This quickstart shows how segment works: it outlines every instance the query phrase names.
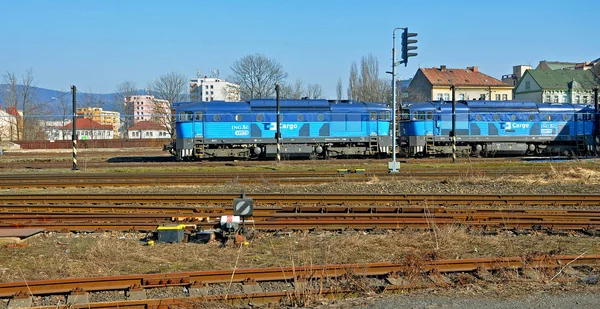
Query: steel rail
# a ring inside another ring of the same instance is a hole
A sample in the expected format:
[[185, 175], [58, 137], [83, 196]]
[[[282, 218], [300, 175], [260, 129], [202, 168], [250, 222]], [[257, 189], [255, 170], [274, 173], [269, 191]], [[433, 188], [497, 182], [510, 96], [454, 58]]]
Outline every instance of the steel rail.
[[[347, 276], [394, 276], [414, 270], [414, 266], [398, 263], [370, 263], [366, 264], [341, 264], [286, 267], [258, 268], [172, 273], [128, 275], [107, 277], [75, 278], [4, 283], [0, 283], [0, 297], [4, 298], [19, 295], [42, 295], [66, 293], [77, 291], [91, 292], [95, 291], [124, 290], [132, 288], [150, 288], [172, 286], [203, 286], [207, 284], [299, 280], [326, 278], [333, 278]], [[519, 257], [505, 257], [426, 261], [417, 266], [421, 273], [432, 271], [442, 273], [475, 271], [479, 269], [494, 270], [508, 268], [517, 269], [530, 268], [534, 269], [549, 268], [559, 268], [568, 264], [572, 266], [583, 265], [600, 265], [600, 255], [585, 255], [581, 256], [542, 256], [529, 258]]]
[[[551, 195], [501, 194], [497, 195], [471, 194], [460, 195], [454, 194], [344, 194], [337, 193], [325, 194], [303, 194], [291, 193], [287, 194], [265, 193], [253, 193], [251, 196], [256, 206], [281, 206], [300, 205], [304, 206], [319, 205], [328, 206], [332, 205], [357, 206], [361, 205], [380, 206], [419, 206], [426, 205], [430, 207], [469, 206], [548, 206], [552, 207], [579, 206], [600, 206], [600, 195]], [[21, 204], [62, 204], [85, 205], [103, 204], [126, 205], [185, 205], [189, 206], [200, 205], [209, 205], [214, 206], [231, 205], [233, 198], [239, 197], [239, 194], [229, 194], [216, 193], [212, 194], [70, 194], [6, 194], [0, 195], [0, 205]]]
[[112, 173], [64, 174], [32, 174], [0, 175], [0, 189], [33, 188], [49, 188], [109, 186], [115, 187], [119, 186], [180, 185], [206, 185], [225, 184], [233, 182], [247, 184], [258, 183], [281, 184], [316, 184], [340, 181], [367, 181], [374, 177], [399, 179], [414, 178], [436, 178], [463, 177], [471, 175], [484, 175], [490, 177], [504, 176], [507, 172], [513, 175], [528, 175], [536, 171], [515, 170], [510, 172], [481, 170], [477, 171], [454, 171], [436, 172], [429, 170], [422, 171], [409, 171], [391, 174], [383, 172], [350, 173], [333, 171], [270, 171], [252, 172], [246, 171], [222, 173], [138, 173], [134, 174]]
[[[329, 208], [314, 208], [305, 209], [292, 207], [280, 208], [256, 208], [253, 216], [248, 218], [252, 223], [252, 227], [259, 230], [304, 230], [389, 229], [400, 229], [408, 227], [428, 228], [432, 225], [457, 224], [476, 228], [497, 229], [535, 229], [594, 230], [600, 223], [600, 211], [584, 210], [500, 210], [462, 209], [458, 211], [444, 208], [407, 208], [374, 207], [368, 208], [336, 207], [330, 212], [323, 212]], [[161, 211], [141, 212], [129, 212], [130, 207], [116, 207], [110, 212], [99, 212], [95, 211], [85, 212], [78, 211], [30, 212], [14, 211], [0, 213], [0, 228], [38, 227], [48, 230], [69, 231], [138, 230], [154, 230], [158, 225], [171, 224], [186, 224], [208, 229], [217, 226], [221, 216], [232, 214], [232, 208], [181, 208], [183, 213]], [[49, 205], [42, 209], [53, 209]], [[94, 209], [87, 206], [83, 209]], [[115, 209], [123, 211], [115, 213]], [[11, 206], [4, 206], [6, 210]]]

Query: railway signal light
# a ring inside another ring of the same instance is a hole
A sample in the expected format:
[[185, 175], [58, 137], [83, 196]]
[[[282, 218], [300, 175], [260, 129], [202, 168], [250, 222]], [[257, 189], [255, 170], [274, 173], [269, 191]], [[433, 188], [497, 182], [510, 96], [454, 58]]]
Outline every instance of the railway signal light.
[[408, 28], [404, 28], [402, 35], [402, 60], [399, 62], [405, 64], [405, 66], [407, 66], [409, 57], [413, 57], [419, 55], [416, 53], [410, 52], [411, 50], [415, 50], [419, 47], [415, 46], [411, 46], [410, 44], [414, 44], [418, 42], [418, 40], [414, 39], [410, 39], [408, 38], [415, 37], [419, 34], [415, 33], [410, 33], [408, 32]]

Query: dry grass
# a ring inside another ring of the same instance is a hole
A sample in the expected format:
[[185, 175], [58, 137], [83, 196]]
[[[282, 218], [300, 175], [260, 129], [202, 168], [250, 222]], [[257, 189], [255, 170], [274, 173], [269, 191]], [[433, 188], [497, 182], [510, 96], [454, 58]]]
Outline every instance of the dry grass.
[[407, 256], [446, 259], [500, 256], [524, 256], [528, 253], [537, 252], [568, 254], [579, 254], [587, 250], [590, 255], [600, 253], [597, 239], [589, 237], [517, 236], [506, 235], [494, 236], [481, 236], [468, 234], [462, 227], [450, 226], [438, 229], [438, 245], [430, 231], [409, 231], [389, 233], [382, 235], [364, 235], [358, 232], [345, 235], [321, 234], [297, 235], [293, 237], [263, 237], [255, 239], [249, 247], [220, 249], [217, 244], [160, 244], [153, 246], [146, 246], [134, 237], [119, 239], [118, 235], [96, 238], [90, 236], [62, 238], [52, 236], [40, 237], [30, 240], [28, 247], [8, 249], [4, 246], [0, 248], [0, 268], [5, 270], [0, 280], [4, 282], [86, 276], [101, 276], [126, 274], [225, 269], [237, 268], [319, 265], [392, 261], [403, 261]]

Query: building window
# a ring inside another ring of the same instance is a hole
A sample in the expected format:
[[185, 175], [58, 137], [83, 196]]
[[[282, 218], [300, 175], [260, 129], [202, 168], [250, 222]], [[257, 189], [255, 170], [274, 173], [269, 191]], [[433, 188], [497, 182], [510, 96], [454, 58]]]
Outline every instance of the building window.
[[445, 101], [449, 101], [450, 99], [449, 94], [447, 93], [445, 94], [444, 95], [444, 99]]
[[508, 95], [507, 94], [503, 94], [502, 96], [502, 100], [506, 101], [507, 99], [508, 101]]
[[443, 96], [444, 95], [440, 93], [439, 95], [438, 93], [437, 99], [438, 101], [442, 101]]
[[213, 85], [210, 85], [210, 89], [213, 89]]
[[459, 94], [459, 100], [464, 100], [465, 99], [465, 95], [463, 94]]
[[212, 95], [215, 93], [212, 91], [209, 93]]
[[526, 81], [525, 84], [525, 89], [530, 89], [531, 88], [530, 81]]
[[583, 96], [583, 103], [586, 104], [588, 103], [588, 96]]
[[581, 96], [577, 95], [575, 97], [575, 102], [573, 103], [580, 103], [580, 97]]
[[567, 95], [563, 95], [562, 98], [562, 103], [567, 103]]
[[500, 101], [501, 99], [501, 95], [500, 94], [496, 94], [496, 96], [495, 96], [497, 101]]
[[553, 103], [558, 103], [559, 98], [558, 95], [555, 95], [553, 101]]
[[551, 96], [550, 95], [546, 95], [545, 98], [545, 102], [551, 102]]

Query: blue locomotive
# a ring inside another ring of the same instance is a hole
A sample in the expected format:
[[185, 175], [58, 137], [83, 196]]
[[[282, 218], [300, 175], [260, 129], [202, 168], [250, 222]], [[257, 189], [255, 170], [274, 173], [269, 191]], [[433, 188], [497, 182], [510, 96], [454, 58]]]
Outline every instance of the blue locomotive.
[[[371, 155], [388, 152], [391, 145], [391, 109], [385, 103], [369, 103], [349, 101], [317, 100], [280, 100], [280, 118], [281, 146], [280, 151], [283, 156], [300, 155], [315, 158], [323, 158], [352, 155]], [[169, 149], [177, 160], [218, 157], [253, 158], [275, 157], [277, 150], [277, 142], [276, 138], [277, 124], [276, 101], [271, 99], [261, 99], [242, 102], [226, 102], [222, 101], [202, 102], [187, 102], [174, 104], [176, 123], [176, 138]]]
[[[467, 155], [521, 155], [544, 154], [590, 154], [594, 152], [594, 105], [542, 103], [514, 101], [457, 101], [455, 129], [457, 153]], [[452, 128], [452, 102], [431, 102], [404, 103], [400, 111], [399, 132], [400, 149], [409, 156], [439, 155], [452, 153], [452, 139], [450, 135]]]

